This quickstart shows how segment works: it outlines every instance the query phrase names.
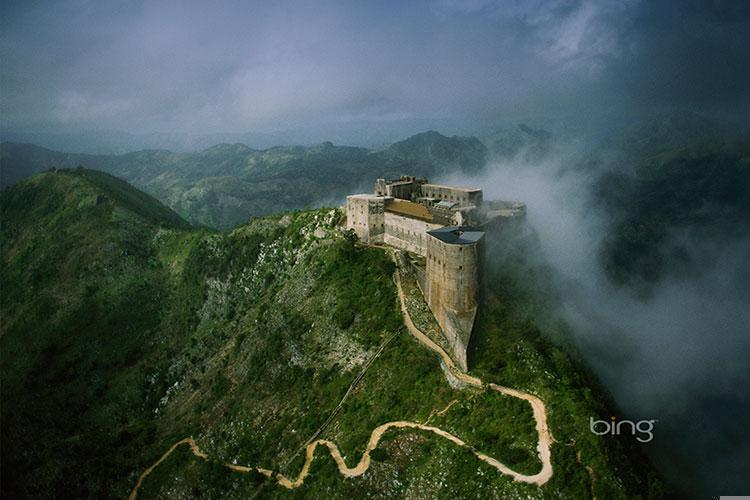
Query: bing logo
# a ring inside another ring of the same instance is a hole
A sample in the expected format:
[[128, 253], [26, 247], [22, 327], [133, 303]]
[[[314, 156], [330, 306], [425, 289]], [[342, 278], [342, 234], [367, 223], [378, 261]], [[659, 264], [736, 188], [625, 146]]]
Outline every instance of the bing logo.
[[590, 416], [590, 428], [591, 432], [597, 435], [620, 435], [624, 432], [630, 432], [630, 434], [635, 436], [637, 433], [636, 439], [640, 442], [645, 443], [650, 442], [653, 438], [653, 430], [656, 420], [640, 420], [636, 422], [629, 420], [623, 420], [617, 421], [616, 417], [612, 416], [610, 421], [602, 420], [595, 420]]

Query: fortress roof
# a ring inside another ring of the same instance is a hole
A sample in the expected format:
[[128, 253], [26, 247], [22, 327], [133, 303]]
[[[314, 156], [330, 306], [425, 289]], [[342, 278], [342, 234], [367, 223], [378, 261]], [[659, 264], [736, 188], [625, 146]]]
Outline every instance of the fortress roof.
[[459, 204], [456, 202], [445, 200], [443, 200], [435, 204], [437, 207], [449, 209], [454, 207], [455, 206]]
[[433, 220], [432, 214], [429, 211], [424, 205], [404, 200], [394, 199], [385, 206], [385, 210], [396, 214], [429, 222]]
[[446, 243], [451, 244], [463, 245], [476, 243], [484, 236], [484, 232], [468, 226], [446, 226], [441, 228], [429, 231], [427, 233], [436, 238]]

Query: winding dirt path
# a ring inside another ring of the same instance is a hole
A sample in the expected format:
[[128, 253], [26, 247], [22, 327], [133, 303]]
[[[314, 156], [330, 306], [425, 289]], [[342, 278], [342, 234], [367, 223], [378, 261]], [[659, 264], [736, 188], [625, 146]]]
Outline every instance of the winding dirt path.
[[417, 339], [426, 346], [437, 353], [454, 376], [461, 381], [471, 386], [493, 390], [503, 394], [525, 400], [531, 405], [536, 424], [538, 439], [537, 451], [542, 465], [542, 470], [537, 474], [530, 476], [517, 473], [495, 459], [478, 452], [474, 452], [477, 457], [493, 466], [503, 474], [509, 475], [518, 481], [536, 484], [540, 486], [544, 484], [552, 477], [553, 469], [551, 462], [551, 445], [555, 442], [547, 424], [547, 417], [546, 408], [542, 400], [534, 395], [492, 383], [485, 384], [478, 378], [470, 375], [460, 370], [449, 355], [438, 345], [417, 328], [414, 324], [409, 314], [401, 282], [400, 272], [397, 267], [396, 276], [396, 284], [403, 317], [408, 330]]
[[[541, 486], [547, 483], [553, 474], [550, 448], [554, 440], [549, 430], [545, 405], [537, 396], [491, 383], [486, 384], [479, 379], [461, 371], [446, 352], [416, 327], [409, 314], [401, 284], [400, 271], [396, 269], [396, 284], [404, 321], [410, 333], [424, 345], [438, 354], [453, 375], [461, 381], [470, 386], [491, 390], [527, 401], [531, 405], [536, 425], [538, 439], [537, 452], [543, 468], [537, 473], [532, 475], [522, 474], [511, 469], [496, 459], [477, 450], [458, 437], [437, 427], [424, 424], [408, 421], [394, 421], [383, 424], [373, 429], [365, 451], [357, 464], [351, 468], [347, 465], [337, 445], [325, 439], [318, 439], [308, 444], [305, 449], [305, 461], [297, 478], [293, 480], [278, 472], [258, 467], [236, 465], [227, 463], [223, 464], [227, 469], [241, 473], [256, 472], [270, 478], [275, 477], [279, 485], [288, 489], [293, 489], [302, 485], [307, 476], [318, 446], [325, 446], [334, 460], [342, 476], [351, 478], [363, 475], [371, 464], [370, 454], [378, 445], [385, 433], [391, 429], [415, 429], [435, 434], [471, 451], [477, 458], [517, 481]], [[139, 489], [147, 476], [179, 447], [183, 445], [188, 445], [194, 456], [206, 461], [211, 460], [198, 446], [191, 436], [174, 444], [152, 465], [142, 473], [129, 496], [129, 500], [135, 500]], [[447, 411], [453, 403], [452, 401], [443, 411]]]

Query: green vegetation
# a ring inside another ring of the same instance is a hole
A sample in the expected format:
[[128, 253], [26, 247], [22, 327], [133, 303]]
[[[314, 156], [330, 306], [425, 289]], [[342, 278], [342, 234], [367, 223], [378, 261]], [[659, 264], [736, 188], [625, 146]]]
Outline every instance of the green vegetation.
[[[544, 488], [516, 483], [447, 441], [419, 431], [389, 431], [364, 477], [344, 480], [323, 448], [318, 448], [311, 475], [299, 490], [285, 491], [260, 475], [231, 473], [220, 462], [262, 466], [296, 477], [302, 460], [301, 446], [323, 424], [381, 343], [390, 340], [321, 436], [336, 441], [351, 466], [357, 461], [373, 428], [390, 420], [431, 421], [519, 471], [534, 472], [539, 465], [530, 408], [523, 402], [492, 392], [450, 389], [435, 358], [404, 330], [393, 283], [393, 264], [382, 250], [361, 247], [337, 226], [343, 214], [330, 208], [259, 218], [226, 234], [191, 228], [162, 205], [108, 175], [82, 169], [45, 173], [25, 180], [0, 194], [1, 309], [2, 497], [126, 497], [140, 474], [178, 440], [192, 435], [212, 460], [204, 463], [182, 447], [144, 481], [141, 497], [248, 497], [259, 490], [262, 497], [530, 497], [621, 498], [659, 494], [659, 483], [636, 465], [640, 455], [625, 444], [599, 438], [588, 432], [588, 416], [606, 414], [606, 407], [582, 369], [548, 339], [566, 337], [547, 307], [555, 294], [541, 297], [525, 288], [545, 270], [517, 264], [529, 253], [518, 241], [506, 237], [507, 259], [491, 270], [492, 295], [481, 315], [473, 357], [477, 373], [486, 380], [538, 393], [548, 404], [552, 431], [558, 441], [552, 448], [555, 476]], [[584, 465], [593, 467], [595, 486]], [[436, 414], [457, 399], [442, 415]]]
[[[555, 287], [554, 273], [545, 263], [534, 234], [529, 232], [523, 223], [505, 225], [498, 234], [489, 233], [487, 242], [486, 299], [481, 308], [469, 355], [470, 363], [481, 378], [538, 395], [547, 404], [550, 428], [557, 443], [553, 449], [552, 457], [555, 473], [549, 485], [551, 490], [565, 488], [576, 492], [575, 498], [626, 498], [638, 495], [648, 498], [662, 498], [668, 491], [631, 437], [601, 439], [588, 431], [589, 417], [604, 418], [618, 414], [616, 407], [584, 366], [571, 343], [572, 335], [559, 313], [561, 301]], [[594, 481], [584, 466], [592, 467]]]
[[533, 129], [520, 123], [517, 127], [499, 130], [484, 139], [488, 147], [489, 153], [492, 158], [501, 161], [520, 160], [533, 165], [543, 160], [551, 152], [552, 134], [544, 130]]
[[295, 146], [275, 147], [265, 150], [255, 150], [241, 144], [220, 144], [196, 153], [176, 153], [160, 150], [148, 150], [118, 155], [93, 155], [60, 153], [28, 144], [3, 143], [0, 147], [0, 187], [6, 187], [31, 174], [53, 168], [70, 168], [81, 165], [114, 174], [143, 189], [163, 202], [193, 224], [225, 229], [247, 222], [252, 217], [316, 206], [338, 204], [348, 195], [357, 190], [371, 190], [372, 184], [362, 185], [361, 178], [372, 179], [378, 176], [396, 177], [406, 172], [417, 175], [434, 176], [448, 172], [476, 173], [484, 167], [487, 153], [485, 146], [476, 138], [450, 137], [431, 131], [419, 134], [380, 150], [333, 145], [329, 142], [309, 147]]
[[648, 293], [650, 287], [666, 275], [693, 272], [690, 248], [691, 242], [701, 240], [701, 236], [709, 236], [713, 239], [730, 240], [750, 233], [750, 189], [750, 146], [741, 143], [716, 146], [699, 146], [667, 151], [640, 161], [635, 177], [612, 173], [601, 178], [597, 185], [598, 198], [616, 220], [602, 247], [602, 258], [605, 270], [613, 282], [633, 286], [642, 293]]

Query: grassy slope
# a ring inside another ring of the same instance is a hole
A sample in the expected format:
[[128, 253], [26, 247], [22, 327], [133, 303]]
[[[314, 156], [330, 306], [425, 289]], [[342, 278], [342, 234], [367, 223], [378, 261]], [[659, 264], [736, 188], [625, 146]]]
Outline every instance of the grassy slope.
[[[539, 395], [547, 403], [550, 428], [558, 444], [553, 448], [553, 464], [556, 470], [549, 489], [563, 488], [576, 492], [576, 497], [583, 497], [585, 490], [599, 498], [620, 498], [626, 490], [628, 496], [643, 495], [649, 498], [659, 498], [670, 494], [632, 436], [599, 438], [588, 431], [590, 417], [606, 419], [613, 415], [622, 417], [606, 392], [584, 366], [571, 341], [572, 335], [560, 312], [562, 300], [555, 286], [555, 274], [546, 264], [540, 253], [536, 237], [523, 223], [506, 225], [496, 234], [488, 233], [486, 275], [486, 299], [481, 309], [470, 351], [470, 362], [475, 372], [482, 378], [497, 380], [502, 384]], [[584, 466], [593, 468], [594, 482]]]
[[[393, 266], [380, 250], [357, 248], [335, 234], [339, 212], [328, 209], [258, 219], [227, 234], [191, 229], [157, 203], [104, 175], [86, 170], [44, 174], [27, 180], [0, 195], [2, 230], [1, 370], [3, 495], [11, 498], [63, 496], [125, 496], [141, 472], [177, 440], [192, 434], [210, 456], [224, 461], [265, 466], [296, 476], [300, 463], [299, 446], [321, 425], [372, 352], [387, 336], [397, 333], [323, 436], [335, 440], [353, 464], [373, 427], [391, 419], [423, 420], [455, 399], [460, 401], [434, 423], [458, 434], [518, 470], [534, 472], [533, 435], [529, 408], [507, 397], [449, 389], [434, 357], [404, 332], [392, 282]], [[308, 482], [290, 496], [528, 497], [545, 495], [585, 498], [591, 495], [591, 481], [569, 444], [573, 439], [597, 477], [595, 494], [600, 497], [624, 497], [648, 490], [623, 447], [609, 447], [588, 432], [588, 415], [603, 408], [577, 367], [538, 333], [540, 315], [531, 297], [513, 290], [513, 278], [497, 275], [506, 302], [490, 303], [482, 316], [475, 356], [477, 372], [488, 380], [537, 391], [549, 404], [552, 432], [561, 443], [553, 447], [555, 478], [543, 489], [514, 483], [443, 440], [415, 432], [389, 433], [370, 471], [362, 478], [343, 481], [321, 448]], [[145, 482], [142, 495], [246, 497], [260, 487], [263, 497], [291, 495], [254, 475], [243, 476], [197, 460], [181, 449]]]

